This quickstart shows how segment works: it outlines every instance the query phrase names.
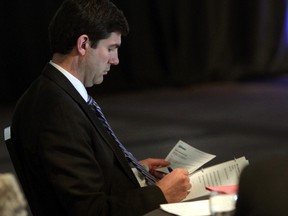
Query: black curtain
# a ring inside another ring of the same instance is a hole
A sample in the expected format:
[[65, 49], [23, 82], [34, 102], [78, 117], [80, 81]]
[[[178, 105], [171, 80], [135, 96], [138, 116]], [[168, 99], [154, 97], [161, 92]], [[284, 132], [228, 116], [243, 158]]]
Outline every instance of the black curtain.
[[[168, 0], [148, 0], [144, 1], [126, 0], [122, 7], [126, 13], [131, 25], [131, 33], [127, 39], [127, 45], [123, 48], [126, 52], [122, 59], [125, 71], [133, 74], [133, 80], [137, 85], [178, 84], [186, 84], [219, 80], [237, 80], [249, 77], [282, 73], [286, 71], [284, 47], [281, 38], [283, 34], [286, 9], [286, 1], [261, 0], [257, 1], [229, 0], [204, 0], [200, 1], [182, 0], [178, 1]], [[282, 48], [281, 61], [279, 55]], [[119, 3], [124, 1], [118, 0]]]
[[[123, 38], [122, 45], [119, 51], [120, 65], [114, 67], [101, 86], [96, 87], [94, 91], [105, 92], [112, 92], [126, 90], [154, 88], [164, 86], [178, 86], [217, 81], [236, 81], [253, 77], [261, 77], [269, 75], [279, 75], [287, 72], [287, 52], [285, 28], [286, 8], [286, 1], [264, 0], [200, 0], [112, 0], [118, 7], [122, 9], [130, 24], [130, 33], [127, 37]], [[2, 45], [0, 67], [1, 100], [16, 100], [39, 74], [42, 68], [51, 57], [48, 44], [47, 29], [51, 17], [62, 0], [25, 0], [5, 1], [1, 15], [2, 29], [1, 37]]]
[[48, 39], [48, 24], [53, 14], [63, 0], [43, 0], [39, 1], [33, 0], [16, 0], [12, 1], [6, 0], [2, 2], [1, 7], [2, 11], [0, 16], [1, 24], [1, 37], [0, 76], [0, 96], [1, 102], [14, 101], [18, 98], [38, 75], [46, 62], [51, 58]]

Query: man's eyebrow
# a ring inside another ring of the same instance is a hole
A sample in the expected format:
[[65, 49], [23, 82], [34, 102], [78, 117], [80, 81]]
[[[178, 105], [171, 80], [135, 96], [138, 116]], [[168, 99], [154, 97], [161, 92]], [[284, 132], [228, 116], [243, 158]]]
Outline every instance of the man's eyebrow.
[[112, 44], [108, 47], [119, 48], [120, 46], [120, 44], [116, 43], [114, 44]]

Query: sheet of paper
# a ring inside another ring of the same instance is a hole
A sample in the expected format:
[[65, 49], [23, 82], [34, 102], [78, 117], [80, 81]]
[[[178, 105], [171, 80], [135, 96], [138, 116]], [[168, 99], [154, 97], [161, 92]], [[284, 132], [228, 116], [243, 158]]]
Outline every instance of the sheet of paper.
[[[216, 156], [199, 150], [180, 140], [174, 147], [167, 156], [165, 160], [166, 160], [172, 163], [168, 166], [172, 168], [173, 169], [178, 168], [182, 168], [186, 169], [191, 173], [193, 172], [215, 157], [217, 157]], [[169, 173], [169, 171], [167, 167], [163, 167], [156, 170], [161, 171], [165, 173]]]
[[202, 200], [198, 201], [184, 202], [178, 203], [164, 204], [160, 205], [160, 208], [165, 211], [172, 214], [182, 216], [205, 216], [210, 215], [209, 200]]
[[208, 186], [232, 185], [237, 185], [239, 180], [240, 174], [244, 167], [249, 164], [245, 157], [240, 158], [236, 159], [222, 163], [206, 168], [200, 170], [193, 173], [190, 177], [190, 182], [192, 185], [190, 192], [184, 200], [188, 200], [202, 196], [208, 195], [210, 191], [206, 190], [207, 185]]

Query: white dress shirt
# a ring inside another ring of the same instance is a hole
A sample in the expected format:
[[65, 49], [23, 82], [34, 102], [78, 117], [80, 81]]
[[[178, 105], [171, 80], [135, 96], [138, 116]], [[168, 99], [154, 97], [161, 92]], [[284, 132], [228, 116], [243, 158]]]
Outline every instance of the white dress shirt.
[[85, 87], [80, 80], [75, 77], [70, 73], [60, 66], [52, 62], [52, 59], [49, 63], [61, 72], [71, 83], [83, 98], [87, 103], [88, 99], [88, 95], [87, 91]]

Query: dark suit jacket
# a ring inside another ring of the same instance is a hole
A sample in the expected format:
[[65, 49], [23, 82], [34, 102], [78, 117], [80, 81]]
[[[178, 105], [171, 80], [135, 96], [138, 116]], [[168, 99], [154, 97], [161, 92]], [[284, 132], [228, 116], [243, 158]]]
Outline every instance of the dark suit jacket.
[[160, 203], [167, 203], [164, 196], [158, 186], [140, 187], [124, 155], [113, 139], [107, 133], [95, 114], [68, 80], [54, 67], [48, 64], [41, 75], [29, 88], [18, 102], [14, 114], [11, 127], [12, 141], [20, 153], [21, 162], [24, 166], [23, 170], [27, 183], [29, 202], [34, 215], [62, 216], [67, 215], [92, 216], [101, 215], [140, 215], [159, 207]]
[[242, 172], [240, 178], [239, 186], [238, 199], [236, 206], [236, 216], [287, 216], [288, 214], [288, 156], [277, 156], [260, 160], [246, 167]]

